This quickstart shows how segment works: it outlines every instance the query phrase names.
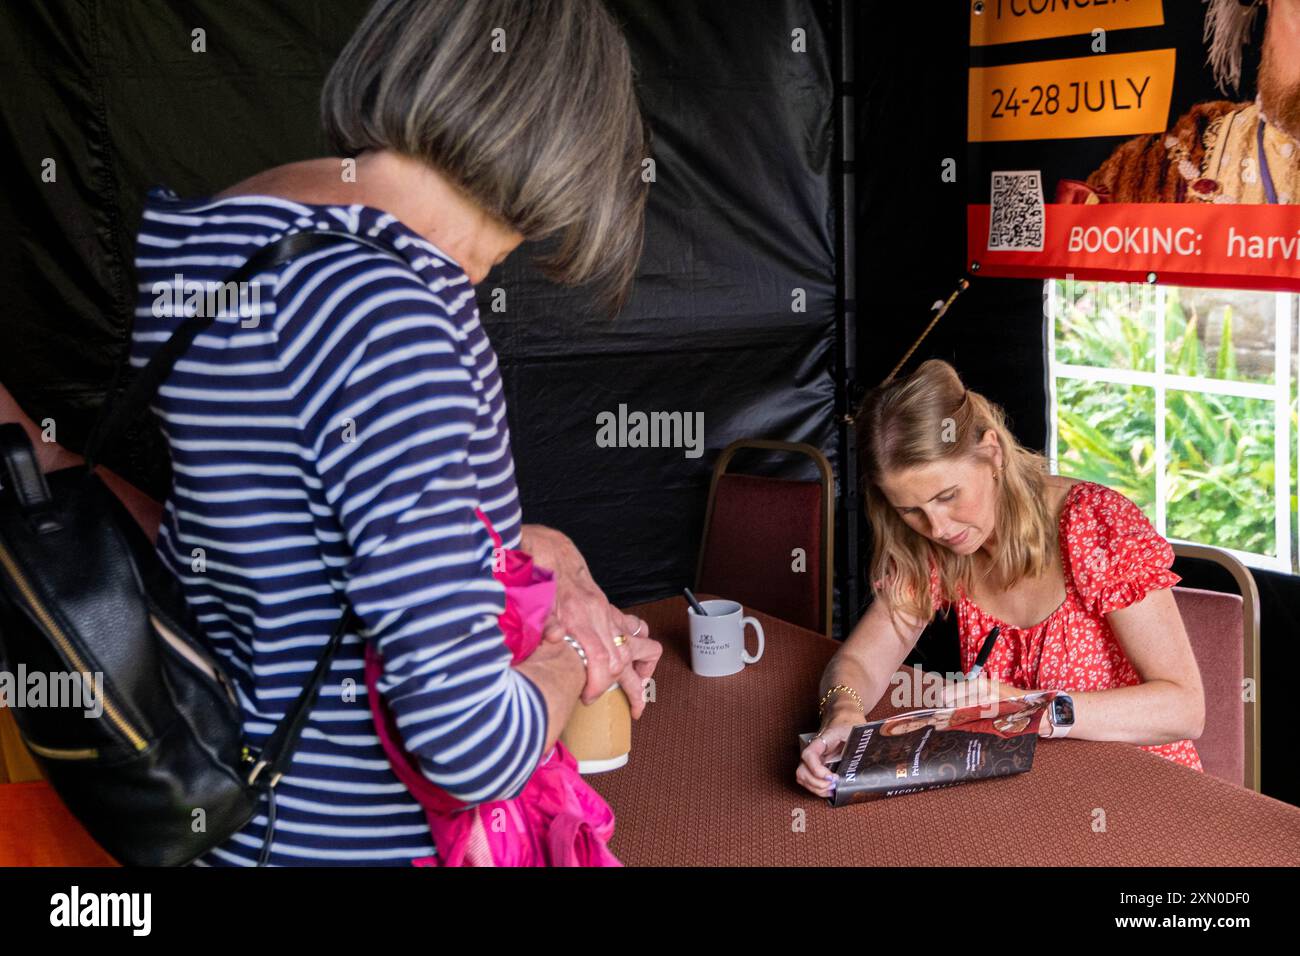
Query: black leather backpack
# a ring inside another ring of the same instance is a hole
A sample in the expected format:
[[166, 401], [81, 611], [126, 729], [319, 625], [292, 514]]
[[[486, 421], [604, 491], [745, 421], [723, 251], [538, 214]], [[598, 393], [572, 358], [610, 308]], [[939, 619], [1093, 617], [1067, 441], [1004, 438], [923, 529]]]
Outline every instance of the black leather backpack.
[[[216, 317], [199, 315], [186, 318], [99, 422], [89, 441], [84, 464], [43, 475], [26, 432], [19, 423], [0, 424], [0, 671], [10, 674], [11, 704], [23, 739], [62, 801], [106, 851], [124, 865], [184, 865], [225, 840], [251, 820], [265, 794], [269, 826], [258, 866], [269, 858], [275, 820], [275, 786], [287, 768], [336, 649], [355, 618], [347, 606], [302, 692], [259, 753], [244, 743], [241, 711], [232, 685], [206, 646], [182, 590], [128, 510], [93, 471], [99, 451], [142, 411], [184, 350]], [[292, 233], [260, 250], [227, 280], [238, 283], [304, 253], [345, 239], [394, 254], [380, 244], [347, 232]]]

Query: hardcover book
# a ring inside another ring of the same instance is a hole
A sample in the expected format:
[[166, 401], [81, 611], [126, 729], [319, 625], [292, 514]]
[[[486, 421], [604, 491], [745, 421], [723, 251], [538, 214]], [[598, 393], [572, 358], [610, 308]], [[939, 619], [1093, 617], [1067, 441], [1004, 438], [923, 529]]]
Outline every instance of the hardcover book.
[[[837, 807], [953, 785], [964, 782], [1023, 773], [1031, 768], [1041, 725], [1056, 691], [1040, 691], [987, 704], [913, 711], [854, 726], [838, 756], [826, 764], [840, 778], [829, 803]], [[814, 740], [816, 733], [799, 735], [801, 750]]]

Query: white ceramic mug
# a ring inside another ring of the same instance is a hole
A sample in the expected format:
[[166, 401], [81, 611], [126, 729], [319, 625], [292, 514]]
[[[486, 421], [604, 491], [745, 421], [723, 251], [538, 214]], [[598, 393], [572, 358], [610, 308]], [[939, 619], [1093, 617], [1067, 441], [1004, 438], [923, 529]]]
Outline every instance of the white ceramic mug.
[[[748, 664], [756, 663], [764, 654], [765, 636], [761, 625], [755, 618], [743, 616], [743, 608], [736, 601], [716, 600], [700, 601], [708, 616], [702, 616], [688, 606], [688, 613], [691, 647], [691, 667], [696, 674], [709, 677], [726, 676], [740, 672]], [[745, 625], [753, 625], [759, 641], [757, 651], [752, 657], [744, 648]]]

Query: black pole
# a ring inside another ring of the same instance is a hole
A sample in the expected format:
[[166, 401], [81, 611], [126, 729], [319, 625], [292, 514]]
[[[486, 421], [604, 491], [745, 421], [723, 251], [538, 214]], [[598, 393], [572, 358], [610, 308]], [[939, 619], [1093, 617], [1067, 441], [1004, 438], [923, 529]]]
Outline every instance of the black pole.
[[858, 517], [860, 508], [857, 440], [852, 418], [857, 394], [856, 311], [856, 223], [854, 21], [855, 4], [846, 0], [835, 0], [835, 19], [838, 26], [835, 122], [838, 161], [836, 238], [838, 257], [836, 298], [837, 352], [836, 420], [839, 428], [840, 472], [837, 484], [837, 565], [841, 600], [837, 636], [846, 638], [857, 622], [859, 610], [859, 558]]

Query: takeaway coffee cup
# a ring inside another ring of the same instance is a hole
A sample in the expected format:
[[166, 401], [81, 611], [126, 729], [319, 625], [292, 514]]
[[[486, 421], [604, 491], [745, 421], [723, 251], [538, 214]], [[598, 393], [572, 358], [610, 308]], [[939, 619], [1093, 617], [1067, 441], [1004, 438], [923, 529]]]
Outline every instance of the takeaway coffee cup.
[[615, 683], [603, 694], [589, 705], [578, 702], [561, 735], [561, 740], [578, 761], [579, 772], [583, 774], [598, 773], [619, 768], [628, 763], [631, 741], [631, 709], [626, 695], [619, 684]]
[[[696, 674], [712, 677], [732, 675], [742, 670], [746, 665], [755, 663], [763, 656], [765, 639], [761, 624], [754, 617], [744, 617], [741, 605], [733, 601], [715, 599], [700, 602], [708, 616], [701, 616], [688, 606], [691, 649], [691, 667]], [[756, 653], [751, 656], [744, 647], [745, 625], [752, 625], [757, 633], [758, 644]]]

